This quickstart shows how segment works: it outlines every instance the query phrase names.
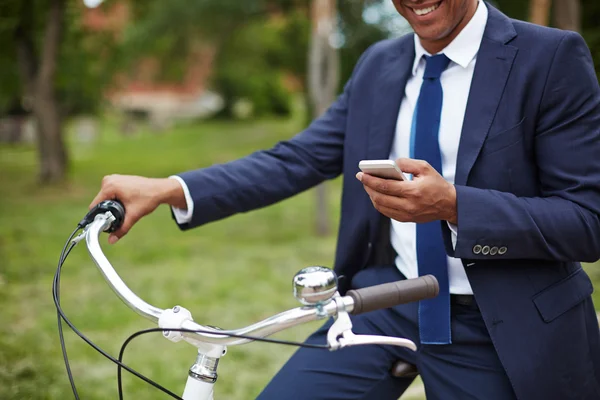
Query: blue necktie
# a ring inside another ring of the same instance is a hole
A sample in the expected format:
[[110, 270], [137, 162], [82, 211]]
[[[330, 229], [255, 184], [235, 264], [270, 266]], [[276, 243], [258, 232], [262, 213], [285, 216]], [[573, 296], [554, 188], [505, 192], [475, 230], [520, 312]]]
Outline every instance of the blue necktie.
[[[450, 321], [450, 303], [447, 261], [443, 240], [440, 220], [427, 223], [419, 223], [416, 227], [417, 260], [419, 275], [433, 274], [439, 282], [439, 295], [435, 298], [419, 302], [419, 320], [420, 338], [422, 344], [446, 344], [451, 343]], [[442, 175], [442, 161], [438, 138], [443, 100], [443, 92], [440, 80], [441, 73], [447, 68], [450, 61], [444, 54], [426, 57], [426, 67], [416, 109], [412, 131], [413, 157], [417, 159], [425, 160]]]

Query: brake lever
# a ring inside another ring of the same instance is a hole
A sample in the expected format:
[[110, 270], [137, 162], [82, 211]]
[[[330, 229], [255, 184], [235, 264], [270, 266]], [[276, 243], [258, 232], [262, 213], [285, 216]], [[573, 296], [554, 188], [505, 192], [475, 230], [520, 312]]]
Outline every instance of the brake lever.
[[[105, 218], [106, 222], [109, 226], [116, 220], [115, 216], [109, 211], [108, 211], [103, 214], [98, 214], [94, 217], [94, 221], [95, 220], [99, 218]], [[71, 243], [76, 244], [77, 244], [86, 237], [90, 225], [88, 224], [83, 227], [83, 228], [82, 232], [71, 240]]]
[[336, 303], [338, 310], [334, 323], [327, 332], [327, 340], [329, 348], [332, 351], [351, 346], [371, 344], [392, 345], [394, 346], [405, 347], [416, 352], [417, 348], [414, 342], [408, 339], [402, 338], [374, 335], [357, 335], [352, 332], [352, 322], [338, 293], [332, 300]]

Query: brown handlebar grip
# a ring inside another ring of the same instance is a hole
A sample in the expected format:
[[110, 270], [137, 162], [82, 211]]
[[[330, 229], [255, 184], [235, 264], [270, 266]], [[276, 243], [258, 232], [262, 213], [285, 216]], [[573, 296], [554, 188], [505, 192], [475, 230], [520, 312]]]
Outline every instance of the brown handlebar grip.
[[415, 301], [429, 299], [437, 296], [439, 292], [439, 287], [437, 279], [432, 275], [426, 275], [418, 278], [402, 280], [349, 291], [347, 293], [354, 301], [354, 307], [351, 313], [355, 315], [380, 309], [389, 308], [398, 305]]

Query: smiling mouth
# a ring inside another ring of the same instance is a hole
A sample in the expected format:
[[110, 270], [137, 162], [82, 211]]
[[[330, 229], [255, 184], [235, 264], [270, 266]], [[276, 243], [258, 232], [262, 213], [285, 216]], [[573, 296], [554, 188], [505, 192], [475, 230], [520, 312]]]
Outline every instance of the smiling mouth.
[[424, 16], [429, 14], [438, 9], [442, 2], [442, 1], [439, 2], [426, 8], [411, 8], [414, 13], [419, 16]]

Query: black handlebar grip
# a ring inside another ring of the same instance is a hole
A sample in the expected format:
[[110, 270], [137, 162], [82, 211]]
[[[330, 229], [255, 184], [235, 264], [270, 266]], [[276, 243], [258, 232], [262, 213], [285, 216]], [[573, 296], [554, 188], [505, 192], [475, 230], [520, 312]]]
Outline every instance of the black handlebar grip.
[[347, 293], [354, 301], [354, 307], [351, 313], [355, 315], [380, 309], [383, 309], [410, 302], [428, 299], [438, 296], [439, 290], [439, 285], [437, 279], [432, 275], [426, 275], [418, 278], [402, 280], [349, 291]]
[[106, 232], [113, 232], [120, 228], [124, 220], [125, 216], [125, 209], [123, 205], [120, 201], [116, 200], [106, 200], [99, 203], [93, 208], [89, 211], [79, 224], [80, 227], [84, 227], [93, 221], [96, 215], [110, 211], [115, 218], [111, 225], [106, 229]]
[[123, 205], [120, 201], [116, 200], [107, 200], [100, 203], [99, 206], [102, 205], [103, 212], [110, 211], [115, 218], [110, 227], [105, 232], [113, 232], [117, 230], [122, 226], [125, 216], [125, 209]]

